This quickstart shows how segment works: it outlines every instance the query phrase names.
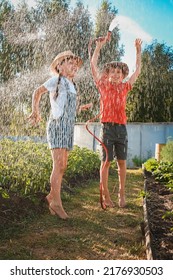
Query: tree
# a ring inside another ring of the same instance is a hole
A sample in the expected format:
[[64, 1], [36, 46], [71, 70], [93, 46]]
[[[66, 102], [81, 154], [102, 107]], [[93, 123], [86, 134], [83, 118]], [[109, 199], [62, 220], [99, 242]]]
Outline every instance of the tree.
[[1, 26], [1, 32], [3, 36], [2, 46], [0, 54], [1, 60], [1, 80], [2, 82], [12, 78], [23, 71], [27, 71], [32, 69], [38, 53], [38, 49], [35, 43], [37, 38], [36, 33], [36, 27], [34, 26], [30, 17], [30, 11], [25, 1], [22, 1], [16, 10], [14, 8], [9, 11], [3, 19]]
[[10, 58], [11, 54], [11, 47], [5, 36], [3, 28], [3, 24], [6, 19], [8, 19], [8, 18], [13, 11], [13, 7], [10, 2], [11, 1], [5, 0], [0, 0], [0, 82], [7, 80], [9, 76], [11, 76], [12, 71], [11, 66]]
[[37, 5], [36, 11], [37, 17], [40, 15], [41, 23], [48, 21], [46, 20], [53, 17], [57, 15], [61, 10], [65, 10], [68, 11], [69, 5], [70, 0], [38, 0], [36, 1]]
[[[39, 85], [46, 79], [50, 77], [50, 74], [48, 69], [51, 62], [58, 53], [68, 49], [70, 49], [76, 54], [82, 57], [84, 61], [87, 65], [88, 53], [87, 48], [91, 32], [93, 28], [88, 10], [84, 8], [83, 4], [79, 1], [73, 11], [68, 10], [65, 4], [66, 1], [39, 1], [39, 5], [29, 11], [24, 2], [15, 10], [10, 14], [10, 18], [6, 20], [4, 27], [4, 33], [6, 37], [11, 44], [12, 48], [13, 59], [9, 59], [11, 68], [14, 66], [15, 71], [19, 73], [21, 77], [19, 77], [14, 74], [10, 76], [7, 75], [10, 81], [0, 88], [2, 99], [5, 93], [5, 101], [9, 100], [6, 107], [2, 106], [1, 115], [3, 115], [0, 126], [5, 128], [10, 134], [13, 120], [17, 120], [18, 116], [22, 116], [23, 119], [29, 107], [31, 110], [31, 94], [35, 88]], [[41, 104], [44, 108], [42, 115], [45, 122], [47, 120], [49, 108], [48, 98], [43, 98]], [[38, 38], [38, 30], [44, 35], [42, 40]], [[83, 92], [83, 84], [79, 85], [79, 91]], [[16, 125], [16, 133], [22, 130]], [[63, 3], [62, 9], [58, 4]], [[44, 17], [39, 14], [39, 11], [43, 13]], [[87, 90], [87, 85], [86, 83], [85, 94]], [[10, 113], [10, 118], [8, 118], [8, 113]], [[10, 30], [14, 30], [11, 34]], [[55, 8], [55, 4], [57, 4], [56, 9]]]
[[[16, 9], [10, 8], [8, 13], [0, 13], [0, 26], [6, 45], [0, 49], [1, 75], [1, 81], [5, 83], [0, 87], [0, 97], [6, 104], [6, 106], [1, 105], [1, 119], [0, 128], [4, 131], [3, 126], [9, 134], [12, 132], [21, 134], [26, 132], [31, 133], [25, 123], [24, 118], [30, 113], [31, 107], [31, 96], [35, 88], [44, 82], [50, 76], [49, 67], [53, 59], [58, 53], [69, 49], [83, 59], [84, 63], [83, 67], [79, 73], [77, 80], [79, 96], [81, 103], [93, 102], [93, 109], [78, 115], [76, 121], [85, 121], [94, 116], [99, 112], [99, 96], [92, 79], [89, 62], [88, 47], [89, 40], [94, 34], [100, 36], [106, 34], [110, 22], [115, 16], [117, 12], [116, 8], [111, 8], [109, 1], [103, 1], [102, 9], [104, 15], [108, 20], [103, 27], [99, 16], [96, 17], [96, 26], [94, 30], [90, 14], [87, 7], [86, 9], [80, 0], [72, 11], [68, 7], [69, 0], [38, 0], [36, 7], [29, 9], [25, 1], [21, 0], [20, 4]], [[123, 49], [118, 47], [119, 35], [118, 29], [116, 27], [112, 34], [112, 39], [108, 50], [104, 48], [102, 54], [101, 63], [120, 58]], [[49, 108], [48, 95], [44, 96], [41, 103], [43, 121], [45, 123], [48, 117]], [[6, 17], [1, 22], [2, 15]]]
[[[1, 69], [0, 78], [3, 83], [0, 88], [1, 106], [1, 119], [0, 123], [1, 131], [6, 134], [11, 133], [16, 134], [28, 131], [26, 124], [25, 117], [28, 107], [31, 108], [31, 94], [37, 85], [41, 84], [49, 75], [48, 71], [43, 72], [44, 68], [43, 67], [46, 63], [46, 49], [44, 43], [44, 39], [39, 38], [39, 30], [44, 31], [43, 27], [46, 22], [46, 17], [42, 22], [42, 18], [39, 14], [39, 8], [35, 8], [29, 9], [25, 1], [21, 1], [16, 9], [7, 1], [2, 1], [0, 8], [0, 35], [4, 41], [1, 42], [0, 55]], [[50, 5], [49, 14], [51, 19], [51, 7], [53, 7], [52, 14], [55, 13], [55, 2], [57, 3], [57, 12], [60, 12], [60, 3], [64, 3], [67, 1], [54, 1], [48, 1]], [[43, 103], [46, 102], [47, 98], [43, 98]], [[45, 110], [47, 113], [48, 109]]]
[[164, 43], [159, 43], [155, 40], [151, 45], [147, 46], [143, 52], [142, 57], [142, 69], [141, 74], [134, 86], [128, 97], [127, 109], [128, 121], [145, 122], [167, 122], [173, 121], [173, 49]]

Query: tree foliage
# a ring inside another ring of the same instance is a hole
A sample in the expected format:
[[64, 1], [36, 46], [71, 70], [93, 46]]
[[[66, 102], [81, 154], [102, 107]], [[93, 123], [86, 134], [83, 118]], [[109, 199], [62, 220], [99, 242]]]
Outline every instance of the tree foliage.
[[[111, 21], [117, 16], [118, 12], [118, 10], [113, 6], [109, 0], [103, 0], [100, 7], [97, 12], [96, 17], [95, 31], [94, 34], [96, 38], [101, 36], [105, 36], [106, 35], [110, 25]], [[117, 27], [112, 31], [111, 40], [108, 45], [105, 46], [101, 51], [100, 60], [100, 64], [102, 65], [106, 63], [111, 61], [120, 60], [120, 57], [123, 55], [124, 51], [122, 45], [120, 48], [119, 43], [120, 37], [119, 28]]]
[[[21, 1], [17, 8], [7, 5], [8, 9], [4, 9], [1, 14], [2, 21], [1, 30], [4, 35], [6, 46], [1, 52], [7, 56], [5, 58], [1, 55], [3, 62], [1, 65], [1, 82], [6, 83], [1, 86], [1, 98], [3, 101], [0, 108], [3, 115], [0, 122], [2, 129], [5, 133], [14, 134], [31, 133], [29, 128], [24, 120], [31, 110], [31, 96], [34, 90], [48, 78], [50, 74], [48, 70], [51, 63], [54, 58], [58, 53], [69, 49], [77, 55], [83, 58], [84, 64], [77, 78], [77, 82], [80, 102], [82, 104], [93, 102], [93, 109], [77, 115], [76, 121], [85, 121], [95, 116], [99, 111], [99, 95], [95, 86], [91, 75], [88, 52], [88, 44], [91, 37], [105, 35], [111, 20], [115, 17], [117, 10], [113, 7], [109, 1], [103, 1], [101, 8], [98, 12], [96, 19], [96, 26], [94, 27], [88, 8], [85, 8], [82, 1], [77, 1], [76, 6], [70, 10], [68, 0], [37, 0], [37, 5], [33, 8], [28, 8], [27, 1]], [[105, 58], [106, 62], [116, 58], [119, 59], [123, 51], [118, 47], [119, 35], [118, 29], [115, 29], [112, 35], [112, 40], [106, 52], [106, 48], [102, 51], [100, 60], [103, 64]], [[48, 94], [41, 99], [41, 109], [43, 121], [47, 121], [49, 109]]]
[[[83, 58], [84, 64], [76, 79], [78, 88], [80, 102], [83, 104], [93, 102], [93, 109], [77, 115], [76, 121], [86, 121], [96, 116], [99, 112], [99, 95], [92, 78], [89, 61], [88, 50], [88, 45], [90, 38], [93, 38], [92, 53], [95, 46], [94, 38], [106, 35], [111, 21], [118, 14], [118, 10], [113, 6], [109, 0], [103, 0], [100, 7], [97, 12], [94, 25], [88, 9], [84, 7], [82, 1], [78, 0], [73, 10], [69, 8], [70, 0], [37, 0], [37, 6], [29, 8], [26, 1], [22, 0], [16, 8], [11, 4], [9, 0], [0, 0], [0, 96], [1, 100], [0, 109], [0, 125], [1, 131], [5, 134], [44, 134], [45, 128], [45, 122], [47, 121], [49, 109], [48, 95], [44, 95], [41, 101], [41, 109], [43, 121], [36, 129], [32, 130], [27, 123], [25, 119], [31, 111], [31, 98], [34, 90], [50, 77], [49, 67], [53, 59], [58, 53], [69, 49], [76, 54]], [[142, 58], [143, 65], [141, 74], [133, 89], [129, 95], [127, 109], [128, 121], [135, 121], [147, 122], [160, 121], [173, 121], [173, 53], [172, 48], [163, 43], [154, 42], [149, 46], [147, 46], [143, 53]], [[123, 46], [119, 46], [120, 34], [117, 26], [112, 32], [111, 41], [102, 49], [99, 61], [100, 68], [105, 63], [114, 60], [120, 60], [123, 53]]]
[[11, 66], [11, 57], [12, 51], [11, 46], [8, 42], [5, 36], [3, 29], [3, 24], [9, 16], [13, 10], [13, 6], [11, 5], [9, 1], [5, 0], [0, 0], [0, 70], [1, 68], [0, 75], [0, 82], [4, 81], [4, 80], [8, 79], [7, 77], [11, 76], [12, 69]]
[[142, 59], [142, 69], [141, 74], [129, 95], [128, 101], [127, 112], [129, 121], [142, 122], [169, 122], [173, 121], [173, 48], [168, 46], [164, 43], [159, 43], [155, 40], [152, 44], [147, 46], [143, 52]]
[[[82, 57], [83, 61], [89, 65], [88, 58], [88, 44], [93, 28], [93, 24], [88, 9], [85, 9], [81, 1], [78, 1], [74, 9], [69, 10], [69, 0], [38, 0], [36, 7], [29, 9], [26, 1], [21, 1], [16, 9], [12, 6], [9, 1], [4, 1], [0, 0], [2, 3], [0, 13], [0, 35], [2, 39], [0, 47], [0, 70], [1, 68], [0, 77], [1, 82], [0, 91], [0, 98], [3, 101], [0, 106], [2, 116], [0, 121], [0, 125], [4, 134], [29, 133], [28, 126], [24, 120], [31, 110], [31, 97], [34, 90], [47, 79], [50, 77], [49, 67], [53, 59], [58, 53], [69, 49], [76, 54]], [[48, 94], [42, 98], [41, 105], [41, 110], [44, 123], [48, 117], [49, 107]], [[84, 88], [79, 86], [79, 91], [81, 96], [85, 96]]]

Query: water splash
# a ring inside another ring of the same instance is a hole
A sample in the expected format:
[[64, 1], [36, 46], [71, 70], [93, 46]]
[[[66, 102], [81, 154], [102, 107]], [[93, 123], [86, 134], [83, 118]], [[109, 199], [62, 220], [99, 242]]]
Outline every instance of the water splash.
[[[78, 55], [82, 56], [84, 62], [84, 66], [76, 79], [80, 93], [80, 97], [81, 103], [89, 103], [92, 95], [94, 102], [98, 104], [98, 98], [93, 83], [89, 67], [87, 47], [92, 28], [92, 25], [87, 15], [80, 8], [72, 11], [61, 10], [52, 17], [33, 23], [27, 18], [28, 14], [22, 13], [18, 10], [14, 14], [10, 14], [3, 22], [3, 31], [4, 37], [12, 50], [11, 59], [11, 67], [5, 72], [7, 77], [11, 77], [5, 82], [1, 81], [0, 90], [0, 97], [1, 103], [0, 108], [1, 114], [0, 123], [1, 135], [8, 135], [13, 134], [22, 135], [20, 134], [28, 135], [32, 132], [25, 118], [31, 113], [32, 95], [35, 89], [48, 79], [52, 74], [49, 67], [53, 59], [58, 53], [69, 49]], [[40, 105], [41, 114], [44, 120], [44, 128], [39, 131], [45, 135], [45, 123], [49, 116], [49, 95], [45, 94], [42, 98]], [[87, 117], [84, 112], [77, 118], [81, 120]], [[33, 128], [32, 134], [38, 134], [38, 129]], [[5, 63], [4, 66], [1, 66], [2, 72], [7, 67]], [[3, 51], [8, 51], [8, 47]], [[22, 67], [22, 62], [26, 66]]]
[[112, 21], [110, 24], [109, 29], [110, 32], [112, 32], [114, 28], [118, 27], [119, 23], [118, 16], [116, 16]]

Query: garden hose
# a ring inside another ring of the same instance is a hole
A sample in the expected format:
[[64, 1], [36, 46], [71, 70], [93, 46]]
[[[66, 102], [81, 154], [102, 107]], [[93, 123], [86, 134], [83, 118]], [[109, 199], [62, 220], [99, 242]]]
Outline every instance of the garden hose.
[[[106, 208], [106, 204], [104, 203], [103, 196], [103, 188], [102, 175], [105, 167], [108, 161], [108, 151], [106, 147], [102, 141], [94, 134], [90, 131], [88, 127], [89, 123], [95, 122], [93, 121], [97, 119], [98, 119], [102, 113], [101, 111], [100, 113], [93, 118], [88, 120], [86, 123], [86, 127], [85, 125], [87, 131], [99, 142], [105, 151], [106, 155], [106, 158], [104, 163], [101, 169], [100, 170], [100, 184], [99, 188], [100, 192], [100, 203], [103, 210], [107, 209]], [[89, 59], [91, 63], [91, 50], [92, 40], [90, 40], [88, 48], [89, 55]]]

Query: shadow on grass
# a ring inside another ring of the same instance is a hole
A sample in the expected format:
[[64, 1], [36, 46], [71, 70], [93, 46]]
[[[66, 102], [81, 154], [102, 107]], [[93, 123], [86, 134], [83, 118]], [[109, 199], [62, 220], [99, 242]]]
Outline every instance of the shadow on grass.
[[[45, 203], [42, 203], [41, 212], [34, 210], [34, 215], [21, 220], [17, 225], [8, 223], [8, 226], [4, 225], [4, 238], [0, 242], [0, 259], [58, 259], [56, 260], [65, 259], [71, 260], [84, 259], [145, 259], [145, 248], [142, 242], [142, 238], [140, 228], [140, 223], [143, 218], [142, 206], [139, 200], [138, 195], [143, 185], [142, 177], [133, 173], [133, 176], [127, 174], [127, 179], [128, 183], [127, 190], [127, 207], [122, 209], [117, 206], [117, 201], [116, 194], [113, 194], [113, 199], [116, 204], [115, 208], [109, 209], [105, 211], [101, 209], [99, 202], [99, 195], [98, 180], [85, 183], [85, 187], [78, 187], [72, 195], [65, 193], [63, 195], [64, 206], [71, 218], [65, 221], [50, 215], [46, 207]], [[112, 174], [109, 179], [110, 186], [119, 184]]]

